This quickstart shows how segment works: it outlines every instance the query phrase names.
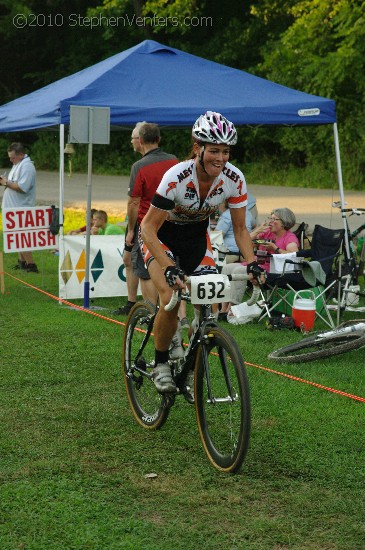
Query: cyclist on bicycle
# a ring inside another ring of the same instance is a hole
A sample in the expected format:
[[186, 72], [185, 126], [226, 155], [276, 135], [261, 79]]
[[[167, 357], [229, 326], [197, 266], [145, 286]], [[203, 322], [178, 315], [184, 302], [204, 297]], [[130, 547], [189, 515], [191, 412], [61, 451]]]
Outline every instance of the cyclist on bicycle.
[[168, 313], [163, 307], [171, 300], [172, 290], [184, 288], [184, 275], [199, 275], [217, 272], [208, 233], [209, 216], [227, 199], [230, 208], [236, 243], [247, 262], [247, 270], [250, 279], [265, 278], [265, 271], [260, 268], [255, 260], [252, 243], [245, 221], [247, 194], [245, 178], [240, 170], [228, 162], [231, 146], [237, 142], [237, 133], [234, 125], [219, 113], [209, 111], [197, 119], [192, 129], [193, 147], [191, 158], [176, 165], [168, 170], [163, 177], [142, 224], [140, 239], [140, 246], [151, 278], [159, 293], [160, 307], [154, 323], [155, 353], [154, 383], [159, 393], [172, 392], [176, 389], [168, 362], [170, 345], [177, 328], [177, 307]]

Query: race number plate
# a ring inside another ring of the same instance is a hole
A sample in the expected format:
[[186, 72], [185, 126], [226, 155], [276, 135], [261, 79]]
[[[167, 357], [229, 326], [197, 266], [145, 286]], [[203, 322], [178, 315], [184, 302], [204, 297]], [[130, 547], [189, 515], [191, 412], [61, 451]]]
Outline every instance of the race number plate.
[[210, 275], [194, 276], [190, 276], [191, 286], [191, 304], [205, 304], [229, 302], [231, 297], [230, 288], [230, 282], [227, 276], [222, 274], [208, 274]]

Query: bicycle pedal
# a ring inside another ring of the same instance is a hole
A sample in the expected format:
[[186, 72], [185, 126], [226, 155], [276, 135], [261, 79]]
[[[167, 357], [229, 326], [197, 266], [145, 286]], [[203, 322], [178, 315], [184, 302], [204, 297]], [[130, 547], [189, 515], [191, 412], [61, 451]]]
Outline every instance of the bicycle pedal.
[[174, 393], [164, 393], [166, 394], [161, 394], [164, 398], [164, 407], [166, 408], [170, 408], [174, 405], [175, 401], [175, 398], [176, 394]]

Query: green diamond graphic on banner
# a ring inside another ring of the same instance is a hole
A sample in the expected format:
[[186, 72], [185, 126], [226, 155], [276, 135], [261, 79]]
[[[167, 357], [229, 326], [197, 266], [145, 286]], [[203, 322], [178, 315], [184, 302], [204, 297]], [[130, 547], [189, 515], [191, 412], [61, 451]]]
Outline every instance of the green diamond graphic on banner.
[[101, 275], [104, 269], [104, 267], [102, 255], [101, 250], [99, 250], [95, 257], [93, 262], [91, 266], [91, 272], [93, 279], [95, 283]]

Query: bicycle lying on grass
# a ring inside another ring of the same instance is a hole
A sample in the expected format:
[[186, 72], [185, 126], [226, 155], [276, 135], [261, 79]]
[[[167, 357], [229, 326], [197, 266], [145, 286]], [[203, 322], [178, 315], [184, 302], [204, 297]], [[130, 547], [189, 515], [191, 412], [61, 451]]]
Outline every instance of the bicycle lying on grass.
[[334, 329], [318, 333], [305, 338], [298, 342], [283, 347], [272, 352], [268, 355], [269, 359], [276, 360], [282, 362], [300, 363], [333, 356], [357, 349], [365, 346], [365, 320], [351, 320], [343, 323]]
[[[237, 472], [242, 464], [247, 452], [250, 434], [250, 404], [249, 385], [242, 355], [233, 337], [218, 324], [212, 312], [212, 304], [229, 300], [229, 280], [241, 280], [246, 277], [242, 275], [228, 277], [224, 275], [216, 274], [187, 278], [186, 283], [191, 285], [190, 292], [174, 293], [170, 302], [165, 308], [170, 310], [174, 308], [179, 298], [200, 305], [200, 320], [190, 336], [184, 358], [169, 361], [177, 389], [176, 393], [164, 394], [158, 393], [152, 379], [155, 352], [152, 334], [154, 322], [158, 309], [145, 302], [137, 303], [131, 310], [126, 323], [123, 350], [123, 371], [128, 399], [134, 416], [140, 425], [148, 429], [158, 429], [163, 426], [175, 401], [176, 396], [183, 395], [188, 402], [194, 403], [199, 433], [206, 453], [212, 465], [222, 472], [231, 473]], [[188, 385], [190, 371], [194, 371], [194, 384], [192, 388]], [[259, 288], [251, 299], [252, 304], [259, 296]]]

